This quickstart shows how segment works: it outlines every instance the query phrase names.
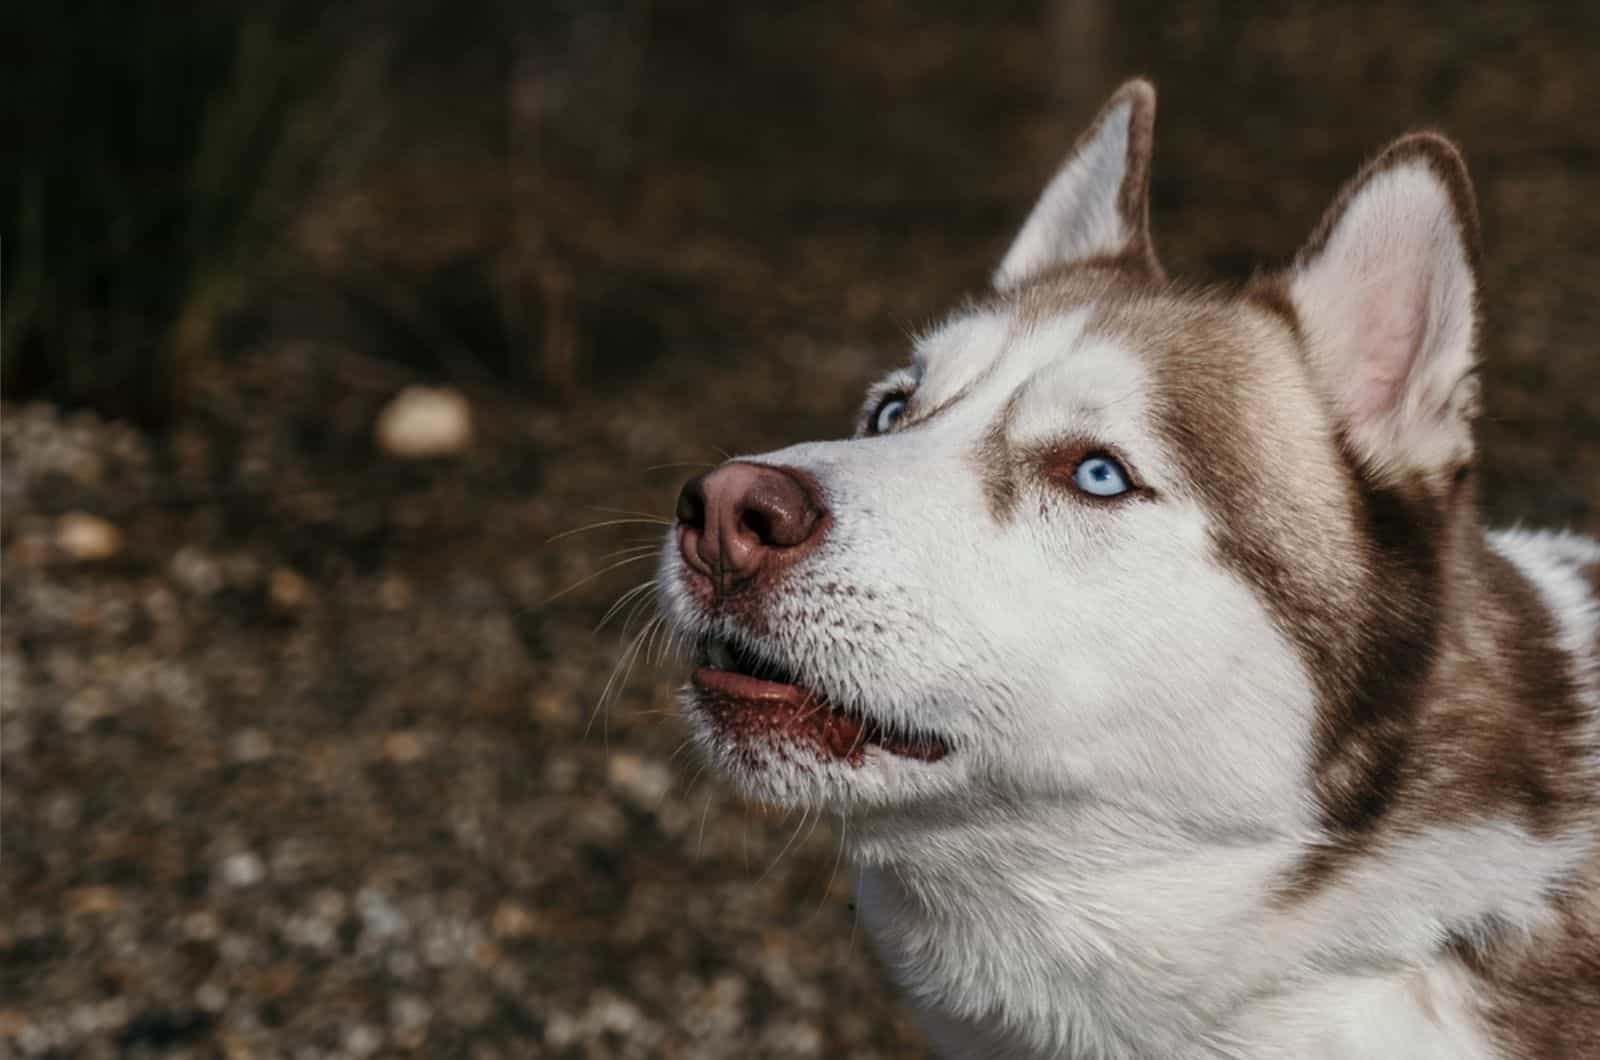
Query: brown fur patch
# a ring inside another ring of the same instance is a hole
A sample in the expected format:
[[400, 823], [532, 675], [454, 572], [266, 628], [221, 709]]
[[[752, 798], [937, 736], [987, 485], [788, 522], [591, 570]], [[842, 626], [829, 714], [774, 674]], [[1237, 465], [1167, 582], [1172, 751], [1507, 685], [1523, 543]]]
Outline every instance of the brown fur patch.
[[1155, 252], [1149, 229], [1149, 178], [1154, 146], [1154, 126], [1156, 111], [1156, 95], [1153, 87], [1147, 80], [1135, 79], [1121, 87], [1108, 106], [1115, 106], [1126, 98], [1132, 105], [1128, 134], [1127, 169], [1118, 194], [1118, 208], [1131, 234], [1126, 248], [1118, 258], [1125, 267], [1156, 281], [1164, 280], [1164, 272]]
[[1352, 466], [1306, 378], [1296, 336], [1282, 316], [1247, 296], [1234, 302], [1215, 295], [1181, 306], [1129, 304], [1100, 322], [1152, 359], [1157, 423], [1195, 495], [1209, 513], [1217, 558], [1249, 583], [1302, 656], [1320, 695], [1313, 781], [1330, 841], [1308, 859], [1307, 881], [1324, 877], [1370, 840], [1409, 780], [1415, 718], [1437, 638], [1440, 511], [1420, 492], [1370, 486]]
[[1125, 258], [1096, 258], [1076, 265], [1063, 265], [1044, 271], [1022, 288], [992, 296], [990, 306], [997, 310], [1011, 312], [1022, 325], [1034, 325], [1084, 306], [1106, 307], [1120, 305], [1144, 292], [1159, 292], [1163, 285], [1141, 270], [1127, 267], [1128, 263]]
[[1244, 290], [1244, 296], [1260, 308], [1279, 317], [1298, 339], [1303, 341], [1303, 333], [1298, 311], [1295, 306], [1285, 278], [1281, 273], [1254, 277]]
[[1479, 980], [1480, 1009], [1485, 1023], [1507, 1060], [1579, 1060], [1600, 1055], [1600, 855], [1596, 855], [1567, 885], [1567, 893], [1554, 900], [1554, 921], [1527, 938], [1491, 935], [1486, 941], [1456, 939], [1452, 951]]
[[1194, 497], [1210, 512], [1215, 554], [1250, 584], [1301, 655], [1318, 691], [1319, 713], [1312, 777], [1327, 843], [1314, 849], [1282, 889], [1287, 902], [1320, 890], [1391, 831], [1499, 817], [1517, 820], [1537, 835], [1551, 836], [1587, 813], [1592, 777], [1582, 758], [1583, 714], [1552, 618], [1522, 574], [1488, 547], [1478, 524], [1469, 465], [1395, 483], [1376, 481], [1346, 447], [1318, 397], [1291, 321], [1252, 292], [1183, 291], [1094, 270], [1053, 273], [1017, 294], [1019, 313], [1037, 319], [1092, 303], [1091, 330], [1110, 334], [1147, 360], [1152, 372], [1152, 414]]
[[998, 522], [1008, 521], [1016, 505], [1018, 497], [1017, 469], [1009, 439], [1010, 428], [1020, 396], [1020, 391], [1012, 395], [986, 430], [973, 455], [978, 467], [986, 501], [992, 517]]

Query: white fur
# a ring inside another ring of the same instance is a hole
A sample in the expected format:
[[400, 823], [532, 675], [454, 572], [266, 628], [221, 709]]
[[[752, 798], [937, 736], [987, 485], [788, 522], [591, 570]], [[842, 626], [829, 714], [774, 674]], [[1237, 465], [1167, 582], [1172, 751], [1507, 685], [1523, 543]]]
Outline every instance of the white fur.
[[[1394, 844], [1313, 903], [1282, 908], [1272, 902], [1272, 889], [1293, 865], [1304, 837], [1270, 830], [1206, 833], [1117, 807], [1051, 807], [1026, 816], [857, 823], [857, 857], [870, 864], [858, 890], [859, 911], [896, 978], [925, 1013], [925, 1025], [943, 1056], [1094, 1057], [1491, 1057], [1465, 981], [1435, 955], [1448, 934], [1468, 932], [1489, 913], [1510, 929], [1530, 933], [1549, 917], [1548, 891], [1582, 862], [1592, 846], [1588, 836], [1540, 842], [1509, 823], [1450, 828]], [[1455, 983], [1446, 1001], [1417, 991], [1440, 982]], [[1379, 1041], [1413, 1043], [1408, 1051], [1373, 1050]]]
[[1475, 1010], [1478, 1003], [1470, 977], [1460, 966], [1432, 965], [1375, 976], [1333, 976], [1244, 1009], [1233, 1035], [1252, 1044], [1245, 1046], [1219, 1041], [1212, 1055], [1253, 1057], [1262, 1060], [1341, 1060], [1345, 1058], [1394, 1058], [1398, 1060], [1501, 1060], [1485, 1039]]

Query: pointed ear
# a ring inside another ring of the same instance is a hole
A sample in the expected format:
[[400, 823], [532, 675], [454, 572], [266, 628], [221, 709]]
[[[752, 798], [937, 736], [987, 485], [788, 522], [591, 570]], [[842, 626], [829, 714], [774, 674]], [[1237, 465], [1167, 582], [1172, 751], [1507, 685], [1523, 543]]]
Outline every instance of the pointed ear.
[[994, 284], [998, 290], [1012, 290], [1050, 268], [1095, 259], [1118, 259], [1160, 278], [1161, 272], [1148, 232], [1148, 184], [1155, 112], [1155, 90], [1146, 80], [1129, 80], [1114, 94], [1053, 177], [995, 273]]
[[1330, 400], [1347, 442], [1371, 472], [1384, 476], [1451, 471], [1472, 460], [1472, 424], [1478, 409], [1476, 373], [1478, 228], [1473, 192], [1462, 157], [1447, 139], [1424, 132], [1401, 138], [1365, 167], [1337, 198], [1287, 276], [1287, 290], [1299, 318], [1314, 376]]

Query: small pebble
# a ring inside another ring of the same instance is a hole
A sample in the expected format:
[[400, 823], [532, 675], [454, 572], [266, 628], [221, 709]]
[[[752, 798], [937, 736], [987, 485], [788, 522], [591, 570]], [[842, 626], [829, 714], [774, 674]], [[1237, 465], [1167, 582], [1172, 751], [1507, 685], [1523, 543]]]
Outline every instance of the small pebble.
[[71, 512], [60, 517], [56, 525], [55, 540], [58, 548], [72, 559], [81, 562], [99, 562], [113, 558], [121, 552], [123, 547], [123, 536], [118, 527], [103, 518], [83, 512]]
[[246, 851], [230, 855], [222, 862], [221, 871], [223, 880], [231, 887], [240, 888], [250, 887], [262, 881], [265, 875], [265, 867], [260, 857], [252, 852]]
[[402, 390], [380, 413], [375, 426], [378, 444], [389, 455], [405, 459], [419, 459], [452, 455], [466, 450], [472, 439], [472, 419], [470, 405], [460, 393], [450, 388], [413, 387]]
[[541, 922], [539, 917], [520, 904], [507, 900], [500, 903], [493, 914], [491, 930], [498, 939], [518, 939], [531, 937], [539, 933]]
[[47, 804], [45, 816], [48, 823], [57, 830], [65, 830], [73, 828], [81, 819], [82, 801], [74, 792], [63, 792], [52, 797]]
[[272, 755], [273, 747], [270, 737], [261, 730], [252, 728], [240, 731], [231, 740], [230, 752], [233, 759], [240, 762], [251, 763], [262, 761]]
[[185, 546], [175, 553], [171, 562], [171, 572], [174, 580], [181, 587], [191, 593], [200, 596], [210, 596], [221, 590], [225, 584], [224, 572], [218, 560], [193, 546]]
[[648, 761], [632, 753], [619, 751], [612, 753], [607, 764], [608, 779], [612, 785], [620, 788], [638, 803], [650, 805], [660, 802], [672, 785], [673, 775], [669, 769], [659, 763]]
[[291, 569], [281, 567], [274, 570], [269, 579], [268, 596], [271, 603], [280, 610], [291, 611], [299, 609], [307, 603], [311, 595], [311, 587], [303, 577]]
[[416, 1027], [427, 1024], [432, 1019], [432, 1010], [426, 1002], [414, 995], [400, 995], [391, 1002], [389, 1013], [391, 1023], [400, 1028]]
[[418, 761], [426, 755], [427, 749], [425, 738], [417, 733], [409, 730], [403, 730], [387, 734], [383, 740], [383, 756], [386, 760], [399, 764], [408, 764]]
[[222, 987], [212, 982], [208, 982], [201, 985], [195, 993], [195, 1004], [203, 1010], [214, 1013], [224, 1010], [227, 1006], [227, 993]]
[[64, 893], [64, 904], [68, 916], [85, 916], [110, 914], [119, 912], [125, 907], [126, 903], [122, 895], [112, 887], [91, 885], [71, 889]]
[[414, 601], [415, 593], [411, 581], [402, 575], [391, 575], [384, 578], [379, 585], [378, 590], [379, 602], [384, 609], [390, 611], [402, 611], [408, 609]]
[[381, 1047], [383, 1040], [381, 1033], [374, 1028], [364, 1024], [359, 1024], [348, 1029], [344, 1037], [344, 1048], [351, 1054], [358, 1057], [370, 1056]]
[[216, 915], [212, 911], [202, 910], [188, 914], [183, 921], [183, 932], [187, 938], [197, 941], [213, 941], [221, 935], [221, 925]]

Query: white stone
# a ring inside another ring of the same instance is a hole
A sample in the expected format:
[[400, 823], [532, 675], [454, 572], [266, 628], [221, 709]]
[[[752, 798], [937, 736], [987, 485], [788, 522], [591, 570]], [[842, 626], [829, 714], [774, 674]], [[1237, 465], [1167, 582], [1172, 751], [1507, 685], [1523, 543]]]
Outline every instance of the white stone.
[[351, 1054], [358, 1057], [370, 1056], [380, 1048], [383, 1042], [383, 1037], [379, 1031], [369, 1025], [359, 1024], [348, 1029], [344, 1037], [344, 1047]]
[[258, 762], [270, 756], [273, 749], [270, 737], [261, 729], [249, 728], [236, 733], [230, 742], [230, 752], [234, 760], [247, 763]]
[[611, 754], [607, 764], [608, 779], [611, 784], [621, 789], [638, 803], [651, 807], [657, 805], [665, 796], [673, 781], [673, 773], [663, 764], [645, 759], [629, 752], [617, 751]]
[[82, 512], [71, 512], [61, 516], [56, 523], [55, 538], [58, 548], [72, 559], [83, 562], [100, 562], [114, 557], [122, 551], [123, 535], [115, 525], [100, 517]]
[[212, 982], [208, 982], [201, 985], [195, 993], [195, 1003], [199, 1008], [212, 1013], [220, 1012], [226, 1008], [228, 999], [226, 991], [220, 986]]
[[230, 886], [237, 888], [245, 888], [261, 882], [265, 875], [265, 866], [260, 857], [252, 852], [246, 851], [229, 855], [222, 863], [221, 870], [224, 881]]
[[464, 396], [452, 389], [414, 386], [402, 390], [380, 413], [374, 428], [379, 446], [392, 456], [408, 459], [419, 459], [451, 455], [465, 450], [471, 442], [473, 430], [471, 408]]
[[391, 1022], [397, 1027], [407, 1028], [425, 1025], [432, 1019], [432, 1009], [425, 1001], [413, 995], [401, 995], [391, 1002], [389, 1012]]

